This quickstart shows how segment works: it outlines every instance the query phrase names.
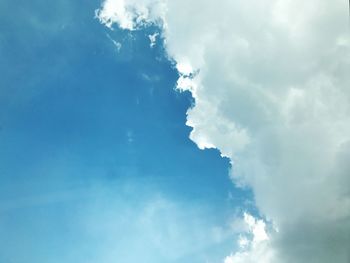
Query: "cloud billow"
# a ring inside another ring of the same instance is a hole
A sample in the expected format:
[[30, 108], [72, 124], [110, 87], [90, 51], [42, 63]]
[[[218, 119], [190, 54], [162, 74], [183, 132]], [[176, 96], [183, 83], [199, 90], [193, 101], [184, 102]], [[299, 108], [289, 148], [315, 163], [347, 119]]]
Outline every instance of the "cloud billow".
[[139, 1], [127, 0], [106, 0], [97, 14], [101, 22], [111, 26], [116, 23], [123, 29], [133, 30], [152, 23], [161, 26], [167, 55], [175, 60], [180, 74], [177, 88], [191, 91], [196, 103], [187, 113], [187, 124], [193, 128], [190, 137], [201, 148], [218, 148], [224, 156], [230, 158], [232, 166], [231, 177], [236, 184], [247, 185], [253, 189], [257, 206], [262, 214], [276, 226], [269, 233], [269, 238], [250, 245], [226, 258], [225, 262], [255, 262], [270, 263], [309, 262], [325, 263], [332, 262], [347, 263], [350, 259], [350, 152], [350, 44], [347, 1], [301, 1], [280, 0], [268, 1], [221, 1], [217, 4], [212, 1], [158, 0]]

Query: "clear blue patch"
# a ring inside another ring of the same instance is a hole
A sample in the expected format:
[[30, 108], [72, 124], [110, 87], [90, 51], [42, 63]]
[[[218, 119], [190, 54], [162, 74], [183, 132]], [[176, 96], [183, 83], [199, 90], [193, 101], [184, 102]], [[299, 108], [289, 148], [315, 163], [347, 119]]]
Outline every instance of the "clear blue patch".
[[[161, 43], [150, 49], [148, 35], [155, 32], [155, 27], [135, 32], [131, 37], [129, 32], [118, 30], [111, 31], [100, 25], [93, 15], [100, 2], [70, 1], [1, 1], [0, 9], [0, 125], [0, 262], [102, 262], [100, 255], [105, 254], [102, 244], [117, 250], [125, 250], [125, 246], [134, 242], [137, 238], [125, 238], [132, 233], [144, 233], [138, 227], [127, 224], [121, 219], [113, 221], [119, 211], [124, 214], [128, 211], [132, 217], [137, 217], [148, 201], [160, 198], [176, 202], [175, 208], [159, 208], [162, 213], [158, 216], [165, 222], [174, 222], [167, 217], [174, 214], [179, 217], [179, 224], [196, 221], [206, 226], [225, 225], [237, 206], [252, 195], [248, 192], [234, 188], [228, 177], [229, 160], [221, 158], [216, 150], [201, 151], [188, 138], [191, 129], [185, 126], [186, 111], [193, 102], [190, 94], [174, 91], [177, 73], [172, 64], [165, 57]], [[154, 245], [146, 246], [148, 253], [145, 257], [154, 262], [200, 262], [204, 259], [219, 258], [228, 254], [234, 245], [232, 237], [225, 239], [210, 247], [200, 246], [190, 253], [169, 259]], [[104, 258], [105, 262], [135, 262], [134, 252], [124, 251], [109, 258]], [[91, 229], [91, 222], [102, 224], [116, 222], [110, 235], [108, 228]], [[122, 44], [119, 52], [112, 39]], [[145, 253], [141, 244], [134, 247]], [[186, 232], [186, 226], [178, 226], [182, 232]], [[197, 207], [199, 211], [191, 212], [192, 207]], [[111, 234], [117, 241], [110, 242]]]

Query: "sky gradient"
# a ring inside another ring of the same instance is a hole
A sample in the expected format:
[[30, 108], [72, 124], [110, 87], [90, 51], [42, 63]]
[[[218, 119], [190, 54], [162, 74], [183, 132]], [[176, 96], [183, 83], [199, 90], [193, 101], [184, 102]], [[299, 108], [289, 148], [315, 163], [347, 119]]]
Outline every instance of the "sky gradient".
[[350, 81], [350, 37], [348, 3], [342, 0], [277, 0], [247, 1], [127, 0], [61, 1], [50, 3], [40, 0], [5, 1], [0, 2], [0, 178], [0, 263], [45, 262], [110, 263], [114, 262], [185, 263], [348, 263], [350, 259]]

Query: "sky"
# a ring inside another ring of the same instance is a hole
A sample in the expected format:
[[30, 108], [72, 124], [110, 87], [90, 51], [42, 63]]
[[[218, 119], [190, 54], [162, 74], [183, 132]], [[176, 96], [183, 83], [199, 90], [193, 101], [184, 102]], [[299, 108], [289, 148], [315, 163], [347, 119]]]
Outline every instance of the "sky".
[[[194, 101], [189, 92], [181, 93], [175, 90], [178, 74], [171, 61], [165, 55], [160, 41], [151, 49], [148, 35], [160, 31], [155, 27], [132, 34], [122, 30], [109, 31], [95, 17], [95, 9], [100, 6], [99, 0], [91, 3], [60, 1], [48, 5], [43, 1], [1, 1], [1, 27], [0, 54], [1, 58], [0, 103], [0, 263], [39, 262], [138, 262], [202, 262], [208, 260], [219, 260], [230, 252], [235, 243], [230, 220], [238, 212], [236, 204], [252, 196], [250, 192], [235, 188], [228, 177], [229, 161], [220, 157], [219, 150], [202, 151], [188, 138], [191, 128], [185, 125], [186, 111]], [[17, 10], [17, 19], [13, 17], [12, 10]], [[114, 41], [122, 44], [120, 50]]]
[[41, 0], [0, 1], [0, 161], [0, 263], [56, 262], [95, 263], [128, 263], [139, 261], [153, 263], [287, 263], [294, 262], [306, 263], [350, 262], [350, 253], [350, 36], [349, 20], [347, 1], [264, 0], [260, 1], [132, 0], [56, 1], [49, 4]]

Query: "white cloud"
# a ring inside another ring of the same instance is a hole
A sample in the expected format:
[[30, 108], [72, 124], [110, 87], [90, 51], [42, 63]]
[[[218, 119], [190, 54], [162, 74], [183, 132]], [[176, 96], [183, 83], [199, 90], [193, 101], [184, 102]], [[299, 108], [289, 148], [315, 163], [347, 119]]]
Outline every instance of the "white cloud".
[[269, 241], [248, 251], [239, 252], [228, 259], [232, 262], [267, 262], [271, 263], [306, 262], [348, 262], [350, 242], [350, 141], [350, 46], [347, 1], [316, 0], [304, 1], [300, 0], [222, 1], [203, 1], [169, 0], [127, 1], [107, 0], [98, 15], [101, 21], [109, 26], [116, 22], [121, 28], [132, 29], [151, 23], [157, 23], [161, 27], [168, 55], [177, 61], [180, 74], [178, 89], [191, 91], [195, 99], [195, 106], [188, 111], [187, 124], [194, 128], [190, 136], [201, 149], [217, 147], [224, 156], [230, 157], [232, 164], [232, 178], [235, 183], [250, 186], [254, 192], [257, 206], [262, 214], [276, 225], [280, 231], [271, 233]]
[[113, 43], [117, 50], [117, 52], [121, 52], [120, 51], [122, 47], [122, 44], [119, 42], [115, 40], [111, 37], [109, 37], [111, 36], [107, 34], [107, 36], [112, 42]]
[[112, 29], [113, 28], [113, 24], [117, 24], [121, 29], [134, 30], [143, 26], [151, 24], [160, 23], [164, 21], [164, 17], [165, 7], [163, 1], [149, 0], [144, 0], [140, 1], [136, 0], [114, 0], [112, 1], [104, 1], [101, 9], [97, 9], [95, 12], [95, 17], [99, 19], [101, 23]]
[[224, 263], [254, 263], [258, 262], [263, 263], [271, 262], [271, 260], [274, 254], [268, 247], [269, 238], [266, 231], [266, 225], [263, 220], [254, 218], [252, 215], [245, 213], [243, 219], [246, 226], [246, 231], [245, 235], [240, 235], [238, 242], [241, 250], [225, 258]]
[[157, 36], [160, 34], [156, 32], [157, 33], [152, 34], [148, 36], [150, 41], [150, 48], [153, 48], [156, 44], [156, 42]]

